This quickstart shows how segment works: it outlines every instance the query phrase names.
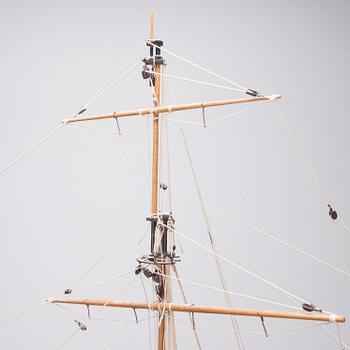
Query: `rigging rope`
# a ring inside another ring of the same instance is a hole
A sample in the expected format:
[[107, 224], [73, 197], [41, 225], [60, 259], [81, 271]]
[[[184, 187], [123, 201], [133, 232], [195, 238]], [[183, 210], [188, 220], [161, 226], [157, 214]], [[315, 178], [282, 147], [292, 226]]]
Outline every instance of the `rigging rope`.
[[94, 331], [93, 333], [89, 327], [89, 330], [87, 332], [88, 335], [92, 337], [95, 341], [105, 349], [107, 350], [111, 350], [111, 348], [98, 336], [97, 335]]
[[114, 78], [117, 74], [119, 74], [123, 67], [144, 47], [144, 43], [142, 43], [135, 51], [135, 52], [130, 55], [119, 68], [115, 72], [111, 74], [111, 78], [107, 79], [107, 80], [103, 86], [98, 90], [96, 94], [87, 101], [84, 106], [88, 106], [89, 105], [99, 96], [105, 91], [114, 83], [122, 78], [122, 76], [121, 76]]
[[[245, 92], [249, 89], [245, 87], [226, 78], [216, 73], [189, 60], [174, 53], [169, 50], [162, 47], [161, 50], [168, 53], [173, 56], [193, 66], [206, 72], [223, 80], [239, 88], [245, 93]], [[159, 49], [160, 49], [160, 47], [151, 42], [152, 41], [147, 40], [147, 43]]]
[[[302, 309], [300, 307], [292, 306], [287, 304], [276, 302], [270, 300], [252, 296], [227, 290], [226, 291], [227, 293], [232, 295], [249, 299], [270, 304], [284, 307], [293, 309], [301, 311], [300, 310]], [[178, 278], [179, 281], [190, 284], [194, 286], [200, 287], [219, 292], [224, 292], [225, 290], [223, 289], [211, 286], [201, 283], [189, 280], [183, 279]], [[168, 275], [163, 275], [175, 280], [176, 280], [176, 278]]]
[[[180, 291], [182, 295], [183, 300], [185, 304], [188, 304], [188, 301], [184, 291], [184, 289], [181, 282], [179, 278], [179, 275], [177, 269], [175, 265], [172, 265], [176, 278], [175, 279], [177, 280]], [[193, 332], [196, 342], [198, 349], [202, 350], [202, 347], [199, 338], [196, 328], [195, 324], [196, 323], [192, 322], [192, 328]], [[188, 314], [190, 321], [192, 321], [191, 314], [192, 313], [188, 313]]]
[[[238, 89], [222, 85], [212, 83], [208, 82], [191, 79], [178, 76], [169, 74], [167, 73], [162, 73], [162, 76], [181, 80], [209, 86], [216, 87], [224, 89], [229, 89], [227, 90], [242, 92], [242, 89]], [[146, 71], [146, 72], [158, 75], [161, 74], [156, 72], [151, 71]]]
[[[222, 332], [233, 333], [237, 333], [237, 331], [235, 330], [230, 329], [226, 329], [210, 327], [197, 326], [198, 329], [209, 330]], [[265, 334], [260, 332], [246, 331], [239, 330], [238, 332], [244, 334], [249, 334], [256, 335], [265, 336]], [[174, 317], [174, 319], [175, 321], [183, 324], [189, 327], [192, 327], [192, 324], [188, 324], [187, 322], [183, 321], [178, 318]]]
[[44, 306], [49, 304], [51, 302], [47, 301], [30, 307], [27, 307], [23, 309], [10, 314], [6, 315], [0, 317], [0, 321], [6, 320], [14, 317], [21, 314], [36, 310], [43, 307]]
[[[205, 201], [205, 205], [209, 208], [215, 211], [232, 220], [237, 222], [259, 233], [272, 240], [293, 250], [324, 265], [347, 276], [350, 276], [350, 274], [343, 270], [319, 258], [300, 249], [260, 229], [222, 210], [206, 202]], [[173, 187], [176, 192], [184, 195], [187, 197], [197, 201], [198, 199], [182, 191], [177, 188]]]
[[234, 266], [240, 270], [245, 272], [263, 282], [287, 294], [304, 303], [307, 303], [307, 301], [282, 288], [275, 284], [248, 270], [236, 263], [218, 254], [201, 244], [180, 232], [176, 230], [174, 230], [174, 231], [185, 239], [204, 250], [207, 251], [212, 254], [215, 255], [222, 260]]
[[[224, 242], [226, 246], [242, 259], [254, 270], [263, 277], [268, 280], [272, 282], [273, 282], [271, 278], [268, 276], [253, 263], [236, 249], [223, 237], [213, 232], [214, 237], [215, 236]], [[201, 223], [203, 222], [196, 216], [198, 215], [193, 215], [177, 198], [176, 201], [190, 216], [191, 217], [195, 217]], [[300, 305], [292, 298], [289, 295], [282, 293], [285, 296], [296, 305], [299, 306], [296, 308], [300, 310]]]
[[0, 175], [1, 175], [8, 170], [24, 157], [34, 150], [39, 146], [46, 141], [60, 130], [60, 129], [66, 124], [62, 123], [49, 132], [46, 136], [42, 138], [30, 146], [22, 153], [16, 158], [3, 168], [0, 171]]
[[[183, 128], [180, 124], [180, 130], [183, 142], [186, 150], [187, 158], [191, 168], [193, 178], [199, 201], [200, 201], [202, 213], [205, 221], [210, 242], [213, 251], [217, 252], [216, 246], [213, 239], [211, 232], [211, 227], [202, 195], [197, 176], [192, 159], [185, 133]], [[224, 276], [220, 261], [215, 254], [215, 261], [223, 289], [226, 290], [227, 288], [226, 282]], [[235, 330], [239, 330], [239, 327], [237, 319], [235, 316], [230, 316], [230, 318], [232, 325]], [[244, 345], [241, 337], [238, 333], [236, 337], [237, 344], [239, 349], [244, 349]], [[224, 293], [225, 299], [228, 306], [232, 308], [232, 302], [229, 294]], [[173, 89], [171, 89], [174, 101], [176, 102], [175, 95]]]
[[85, 277], [94, 269], [99, 265], [109, 256], [127, 239], [131, 236], [132, 233], [136, 232], [136, 230], [145, 222], [142, 220], [134, 227], [125, 234], [112, 248], [107, 251], [107, 253], [97, 260], [95, 264], [94, 264], [85, 272], [79, 277], [71, 283], [70, 287], [71, 289], [80, 281]]
[[[302, 148], [296, 137], [285, 116], [277, 106], [276, 107], [277, 111], [285, 126], [298, 151], [307, 167], [316, 186], [323, 197], [327, 205], [329, 202], [329, 200], [325, 190], [324, 189], [319, 179], [316, 175], [315, 171]], [[350, 233], [350, 229], [343, 219], [339, 215], [339, 219], [345, 229]]]

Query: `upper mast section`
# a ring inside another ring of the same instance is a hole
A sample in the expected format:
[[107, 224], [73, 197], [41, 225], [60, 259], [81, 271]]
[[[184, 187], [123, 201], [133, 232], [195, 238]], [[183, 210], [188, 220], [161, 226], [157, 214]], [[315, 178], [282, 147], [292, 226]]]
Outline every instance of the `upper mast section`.
[[[144, 64], [142, 74], [143, 78], [148, 79], [152, 89], [153, 99], [153, 104], [155, 108], [161, 106], [160, 105], [161, 91], [161, 66], [165, 63], [161, 55], [161, 48], [163, 45], [163, 41], [154, 39], [154, 14], [151, 12], [150, 31], [150, 38], [147, 42], [147, 44], [150, 48], [150, 55], [143, 59]], [[158, 187], [159, 159], [159, 112], [154, 108], [153, 115], [153, 142], [152, 165], [152, 189], [151, 212], [152, 216], [158, 213]]]

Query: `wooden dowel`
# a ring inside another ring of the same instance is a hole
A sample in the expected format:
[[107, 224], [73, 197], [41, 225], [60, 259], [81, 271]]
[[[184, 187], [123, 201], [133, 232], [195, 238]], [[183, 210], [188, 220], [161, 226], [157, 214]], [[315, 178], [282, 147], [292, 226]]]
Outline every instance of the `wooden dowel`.
[[[110, 114], [93, 116], [89, 117], [85, 117], [69, 119], [62, 121], [67, 124], [71, 123], [104, 119], [109, 119], [119, 117], [123, 117], [140, 116], [163, 113], [169, 113], [178, 111], [212, 107], [218, 106], [229, 105], [262, 101], [266, 101], [271, 99], [271, 97], [259, 96], [261, 97], [255, 97], [238, 99], [213, 101], [208, 102], [187, 104], [163, 106], [151, 108], [147, 108], [136, 110], [121, 112]], [[280, 99], [281, 95], [277, 95], [272, 98], [275, 99]]]
[[251, 309], [238, 309], [222, 307], [202, 305], [165, 303], [159, 302], [152, 303], [124, 301], [113, 301], [109, 302], [105, 300], [97, 300], [83, 299], [79, 300], [59, 299], [54, 299], [53, 303], [88, 305], [124, 308], [140, 309], [163, 310], [176, 312], [203, 313], [210, 314], [233, 315], [242, 316], [261, 317], [280, 318], [287, 319], [306, 320], [343, 323], [347, 320], [344, 316], [329, 315], [318, 313], [307, 314], [301, 313], [278, 312], [276, 311]]

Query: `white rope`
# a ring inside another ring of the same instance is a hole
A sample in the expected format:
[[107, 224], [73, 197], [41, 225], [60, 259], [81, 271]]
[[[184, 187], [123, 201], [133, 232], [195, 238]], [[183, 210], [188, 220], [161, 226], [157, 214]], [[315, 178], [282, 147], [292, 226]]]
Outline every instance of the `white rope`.
[[[221, 214], [226, 217], [231, 219], [257, 232], [274, 241], [295, 251], [326, 266], [347, 276], [350, 276], [350, 274], [343, 270], [319, 258], [300, 249], [260, 229], [222, 210], [217, 208], [206, 202], [205, 201], [205, 205], [209, 208]], [[184, 195], [187, 197], [197, 201], [198, 199], [195, 197], [187, 194], [175, 187], [172, 187], [175, 191]]]
[[[276, 302], [270, 300], [244, 294], [230, 291], [231, 290], [227, 290], [225, 291], [229, 294], [240, 297], [248, 299], [266, 303], [270, 304], [284, 307], [292, 309], [299, 310], [300, 312], [301, 308], [300, 307], [292, 306], [287, 304]], [[220, 288], [215, 287], [201, 283], [189, 280], [178, 278], [173, 277], [169, 275], [166, 275], [159, 273], [159, 275], [168, 277], [172, 279], [178, 280], [178, 281], [193, 285], [194, 286], [200, 287], [219, 292], [224, 292], [225, 290]]]
[[[94, 318], [94, 321], [112, 322], [116, 323], [135, 324], [135, 318], [131, 320], [132, 319], [121, 319], [101, 318]], [[83, 319], [88, 319], [88, 316], [85, 314], [83, 314], [67, 307], [61, 304], [54, 304], [54, 306], [55, 306], [62, 309]], [[152, 319], [156, 316], [149, 316], [151, 317], [147, 317], [139, 319], [138, 320], [139, 323], [144, 322], [148, 320]]]
[[[302, 255], [307, 257], [334, 270], [346, 275], [346, 276], [350, 277], [350, 274], [343, 270], [321, 259], [298, 248], [276, 237], [271, 234], [248, 223], [206, 202], [204, 202], [205, 206], [221, 214], [226, 217], [231, 219], [255, 231], [272, 240], [297, 252]], [[107, 146], [97, 138], [89, 133], [86, 134], [104, 148], [126, 163], [130, 166], [136, 169], [140, 172], [145, 176], [148, 177], [145, 171], [138, 166], [134, 163], [127, 160], [119, 155], [113, 150]], [[171, 186], [173, 190], [183, 195], [196, 201], [199, 199], [195, 197], [184, 192], [175, 186]]]
[[[225, 120], [234, 117], [236, 117], [241, 114], [248, 111], [259, 108], [268, 103], [272, 101], [271, 100], [267, 100], [261, 102], [257, 104], [232, 113], [230, 113], [212, 121], [206, 123], [206, 127], [209, 127]], [[187, 125], [192, 125], [197, 126], [203, 128], [203, 123], [194, 122], [181, 120], [178, 119], [168, 118], [168, 120], [177, 123]]]
[[[325, 326], [322, 328], [333, 338], [338, 341], [339, 341], [339, 334], [337, 335], [333, 334], [328, 328], [329, 327]], [[340, 346], [341, 344], [344, 348], [345, 349], [350, 349], [350, 345], [349, 345], [345, 343], [340, 339]], [[343, 348], [340, 349], [343, 350]], [[337, 325], [339, 326], [338, 323]]]
[[96, 316], [104, 310], [104, 309], [110, 302], [124, 291], [136, 280], [137, 276], [134, 276], [127, 284], [116, 292], [110, 299], [105, 302], [103, 306], [102, 306], [89, 318], [87, 322], [91, 322]]
[[111, 350], [111, 349], [98, 335], [94, 332], [92, 332], [90, 328], [87, 330], [87, 334], [92, 337], [95, 341], [105, 349], [107, 350]]
[[346, 232], [347, 230], [349, 234], [350, 233], [350, 229], [348, 225], [343, 221], [342, 217], [338, 214], [338, 217], [340, 221], [346, 230]]
[[[184, 130], [181, 124], [180, 127], [180, 131], [187, 155], [187, 159], [191, 168], [192, 175], [196, 190], [198, 198], [200, 203], [202, 214], [204, 218], [206, 225], [210, 243], [213, 251], [216, 253], [217, 251], [211, 232], [211, 227], [209, 219], [202, 195], [197, 176], [194, 166], [189, 147]], [[223, 291], [227, 289], [226, 281], [222, 269], [220, 261], [215, 254], [215, 261], [219, 276]], [[237, 344], [239, 349], [244, 349], [244, 344], [242, 339], [239, 333], [237, 333], [236, 338]], [[239, 327], [237, 319], [235, 316], [231, 315], [230, 318], [232, 325], [235, 330], [239, 330]], [[232, 307], [232, 302], [229, 294], [224, 293], [225, 300], [228, 307]], [[167, 80], [171, 88], [173, 100], [176, 102], [174, 91], [172, 88], [171, 83]]]
[[[238, 89], [230, 87], [217, 84], [203, 81], [196, 80], [169, 74], [167, 73], [162, 73], [162, 77], [163, 76], [165, 76], [167, 77], [181, 80], [209, 86], [216, 87], [224, 89], [229, 89], [227, 90], [242, 92], [242, 89]], [[158, 75], [161, 74], [161, 73], [159, 73], [151, 71], [147, 71], [147, 72]]]
[[47, 140], [61, 129], [65, 124], [64, 123], [59, 125], [52, 130], [44, 137], [39, 140], [30, 146], [21, 154], [7, 165], [3, 168], [0, 171], [0, 175], [1, 175], [12, 167], [19, 161]]
[[46, 305], [47, 305], [51, 302], [46, 301], [46, 302], [41, 303], [33, 306], [27, 307], [23, 309], [10, 314], [6, 315], [0, 317], [0, 321], [6, 320], [25, 313], [39, 309]]
[[329, 204], [328, 198], [325, 192], [322, 187], [320, 182], [316, 175], [316, 174], [311, 164], [302, 149], [297, 139], [288, 122], [284, 115], [278, 107], [276, 104], [276, 107], [277, 111], [281, 118], [297, 149], [302, 158], [310, 172], [311, 175], [315, 183], [323, 197], [327, 204], [328, 202]]
[[86, 271], [79, 277], [71, 283], [70, 287], [71, 289], [80, 281], [85, 277], [94, 269], [99, 265], [109, 256], [127, 239], [142, 225], [143, 221], [143, 220], [140, 222], [134, 227], [125, 234], [114, 246], [105, 253], [102, 257], [97, 260], [95, 264], [94, 264]]
[[[230, 249], [237, 255], [242, 259], [255, 271], [266, 279], [272, 282], [273, 282], [273, 280], [263, 272], [263, 271], [256, 267], [256, 265], [242, 254], [229, 243], [225, 238], [218, 234], [213, 232], [213, 235], [223, 241], [228, 248]], [[198, 218], [198, 216], [191, 213], [181, 202], [176, 199], [176, 202], [189, 214], [191, 218], [195, 217], [202, 225], [202, 221]], [[285, 296], [292, 302], [296, 305], [298, 306], [297, 309], [301, 309], [298, 303], [292, 298], [289, 295], [282, 293]], [[289, 307], [291, 306], [286, 306]]]
[[59, 344], [59, 345], [54, 348], [54, 350], [58, 350], [62, 348], [65, 345], [80, 331], [81, 331], [80, 328], [77, 328], [74, 332], [65, 339], [60, 343]]
[[[183, 300], [185, 304], [188, 304], [188, 302], [184, 289], [180, 280], [178, 270], [177, 270], [175, 265], [172, 266], [176, 277], [174, 278], [177, 280], [180, 291], [182, 295]], [[192, 328], [193, 332], [196, 342], [197, 346], [199, 350], [202, 350], [202, 348], [196, 327], [194, 321], [191, 316], [191, 313], [188, 313], [189, 319], [192, 323]], [[171, 305], [169, 305], [169, 309], [171, 312]], [[171, 278], [172, 278], [170, 274], [169, 276]]]
[[[147, 312], [148, 316], [148, 327], [149, 345], [149, 349], [151, 350], [152, 348], [152, 341], [151, 330], [150, 313], [151, 312], [148, 308]], [[140, 278], [143, 290], [146, 300], [148, 304], [149, 306], [150, 304], [150, 303], [146, 289], [143, 279], [141, 274], [140, 273]]]
[[197, 242], [180, 232], [176, 230], [174, 230], [174, 231], [185, 239], [204, 250], [205, 250], [210, 253], [217, 256], [217, 257], [240, 270], [245, 272], [252, 276], [276, 289], [277, 289], [304, 303], [308, 302], [306, 300], [299, 297], [271, 282], [248, 270], [241, 266], [222, 256], [212, 251], [212, 250]]
[[231, 113], [220, 118], [207, 123], [207, 127], [208, 127], [232, 117], [238, 116], [240, 114], [251, 110], [259, 108], [264, 105], [268, 103], [272, 102], [272, 100], [264, 100], [266, 101], [261, 101], [261, 102], [255, 105], [248, 107], [236, 112], [232, 113]]
[[111, 78], [108, 79], [103, 86], [99, 89], [95, 95], [88, 100], [84, 106], [88, 106], [89, 105], [99, 96], [115, 82], [121, 79], [121, 77], [114, 77], [118, 74], [119, 74], [122, 69], [144, 46], [143, 42], [137, 49], [137, 50], [128, 57], [122, 65], [118, 68], [116, 72], [111, 74]]
[[[132, 269], [125, 272], [113, 275], [109, 277], [94, 283], [82, 288], [81, 289], [72, 291], [73, 292], [68, 295], [68, 297], [85, 291], [95, 287], [112, 281], [119, 278], [133, 273], [134, 271], [134, 269]], [[48, 301], [52, 301], [52, 298], [49, 298]]]
[[[243, 330], [235, 331], [237, 330], [219, 328], [209, 327], [197, 326], [198, 329], [209, 330], [223, 332], [232, 333], [236, 333], [238, 332], [244, 334], [248, 334], [265, 336], [265, 333], [249, 331], [241, 331]], [[192, 327], [192, 325], [178, 318], [174, 317], [172, 317], [175, 321], [180, 323], [189, 327]]]
[[243, 90], [241, 91], [244, 92], [248, 90], [248, 89], [243, 86], [228, 79], [216, 73], [191, 61], [174, 53], [169, 50], [162, 47], [161, 49], [159, 46], [158, 46], [149, 41], [147, 41], [149, 44], [160, 49], [181, 60], [193, 66], [221, 79]]
[[[112, 298], [106, 301], [103, 306], [102, 306], [86, 321], [86, 325], [92, 321], [96, 316], [98, 314], [117, 296], [121, 293], [133, 282], [134, 282], [137, 276], [136, 276], [130, 281], [122, 288], [115, 293]], [[58, 345], [55, 349], [56, 350], [61, 349], [68, 341], [74, 337], [74, 335], [78, 333], [79, 330], [80, 332], [80, 328], [77, 329], [77, 330], [66, 339]]]
[[[135, 76], [140, 72], [136, 71], [127, 78], [122, 81], [118, 80], [118, 84], [109, 88], [108, 90], [104, 91], [102, 95], [97, 96], [93, 102], [95, 102], [100, 99], [108, 95], [109, 94], [122, 86], [135, 77]], [[123, 75], [124, 76], [137, 66], [139, 63], [140, 62], [136, 62], [133, 66], [128, 69]]]
[[[300, 155], [307, 167], [316, 186], [320, 192], [324, 199], [327, 204], [329, 203], [329, 200], [325, 190], [324, 189], [321, 183], [321, 182], [317, 176], [315, 171], [306, 155], [297, 139], [295, 134], [289, 124], [286, 117], [285, 116], [277, 106], [277, 111], [283, 122], [288, 132], [298, 151]], [[341, 223], [348, 232], [349, 233], [350, 233], [350, 229], [346, 223], [344, 221], [338, 213], [338, 218]]]
[[283, 334], [296, 331], [308, 329], [313, 328], [321, 327], [326, 325], [330, 323], [328, 322], [324, 323], [317, 323], [312, 325], [299, 327], [290, 328], [273, 332], [269, 332], [269, 336], [271, 336]]

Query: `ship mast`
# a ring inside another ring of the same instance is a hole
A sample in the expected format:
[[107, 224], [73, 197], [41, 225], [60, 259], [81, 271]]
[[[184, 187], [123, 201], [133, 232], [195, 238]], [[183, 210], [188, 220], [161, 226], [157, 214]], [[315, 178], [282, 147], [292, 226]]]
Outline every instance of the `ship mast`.
[[[152, 187], [151, 210], [152, 216], [156, 216], [159, 210], [158, 205], [159, 173], [159, 113], [155, 110], [153, 113], [153, 141], [152, 164]], [[161, 66], [163, 63], [163, 59], [157, 59], [160, 55], [160, 49], [150, 46], [151, 55], [149, 56], [154, 59], [154, 75], [150, 78], [151, 84], [154, 88], [154, 94], [153, 99], [154, 107], [159, 107], [161, 95], [161, 81], [162, 71]], [[160, 312], [158, 319], [158, 350], [164, 350], [165, 338], [164, 340], [165, 330], [165, 318]], [[157, 265], [161, 273], [159, 276], [160, 279], [159, 284], [161, 286], [165, 286], [166, 283], [164, 275], [166, 275], [170, 272], [166, 265]], [[158, 297], [159, 302], [172, 302], [166, 298], [171, 293], [165, 293], [164, 288], [159, 288]], [[154, 43], [154, 13], [151, 13], [150, 30], [150, 43]], [[171, 284], [168, 283], [167, 287], [171, 289]], [[156, 44], [161, 45], [161, 42], [157, 41]], [[152, 78], [154, 82], [153, 86]], [[156, 52], [154, 56], [154, 51]]]
[[132, 117], [153, 116], [152, 171], [151, 215], [147, 218], [151, 226], [151, 248], [149, 253], [137, 259], [138, 263], [135, 274], [143, 273], [147, 278], [152, 278], [153, 283], [158, 300], [152, 303], [127, 301], [120, 301], [84, 299], [52, 299], [51, 303], [122, 308], [152, 310], [158, 312], [158, 333], [157, 346], [158, 350], [166, 350], [166, 335], [170, 335], [165, 330], [170, 321], [168, 315], [175, 312], [181, 312], [245, 316], [262, 318], [266, 317], [327, 322], [345, 322], [345, 317], [332, 314], [325, 314], [320, 310], [316, 309], [312, 304], [304, 304], [300, 309], [313, 314], [280, 312], [268, 310], [246, 309], [234, 309], [207, 305], [183, 304], [172, 304], [172, 298], [170, 278], [171, 271], [170, 267], [180, 260], [175, 252], [174, 237], [175, 230], [174, 225], [175, 221], [171, 213], [164, 213], [159, 206], [158, 200], [160, 187], [159, 176], [159, 169], [160, 133], [159, 122], [161, 113], [170, 113], [195, 109], [201, 109], [227, 105], [243, 104], [280, 99], [280, 95], [265, 96], [249, 89], [245, 92], [252, 97], [236, 99], [164, 106], [161, 103], [161, 95], [162, 67], [165, 63], [161, 53], [163, 42], [154, 38], [154, 16], [152, 12], [150, 24], [150, 36], [147, 44], [151, 54], [143, 59], [144, 67], [142, 74], [143, 78], [148, 80], [153, 93], [153, 107], [95, 116], [81, 117], [77, 116], [73, 118], [63, 120], [64, 125], [95, 120], [114, 119], [121, 117]]

